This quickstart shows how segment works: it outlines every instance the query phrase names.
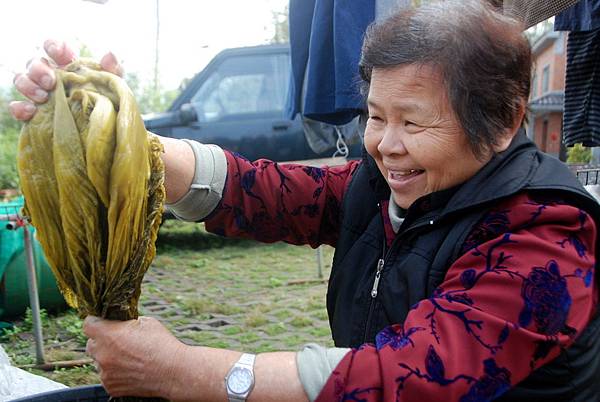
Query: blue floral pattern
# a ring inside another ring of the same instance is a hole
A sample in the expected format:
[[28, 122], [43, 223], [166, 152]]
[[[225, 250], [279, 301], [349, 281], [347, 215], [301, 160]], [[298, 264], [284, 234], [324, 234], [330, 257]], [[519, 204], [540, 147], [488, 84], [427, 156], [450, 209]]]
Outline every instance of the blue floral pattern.
[[566, 279], [561, 276], [559, 267], [556, 261], [552, 260], [547, 263], [545, 267], [534, 267], [528, 276], [523, 282], [521, 291], [521, 295], [524, 301], [524, 306], [519, 316], [519, 325], [525, 327], [529, 326], [530, 322], [533, 320], [539, 332], [546, 335], [554, 335], [565, 329], [567, 316], [573, 303], [568, 291]]
[[376, 348], [379, 350], [386, 346], [390, 347], [394, 350], [398, 350], [409, 345], [415, 346], [411, 338], [413, 334], [419, 331], [424, 331], [425, 327], [413, 327], [405, 331], [403, 327], [399, 325], [395, 325], [387, 327], [378, 333], [376, 337]]
[[480, 223], [476, 225], [463, 244], [461, 251], [463, 254], [488, 240], [495, 238], [500, 234], [506, 232], [510, 224], [508, 217], [508, 210], [503, 210], [497, 211], [493, 210], [486, 214]]
[[511, 386], [510, 380], [511, 374], [506, 368], [498, 367], [496, 362], [492, 358], [484, 360], [483, 364], [484, 368], [484, 375], [477, 380], [470, 388], [467, 394], [466, 394], [460, 398], [460, 402], [480, 402], [491, 401], [506, 392]]

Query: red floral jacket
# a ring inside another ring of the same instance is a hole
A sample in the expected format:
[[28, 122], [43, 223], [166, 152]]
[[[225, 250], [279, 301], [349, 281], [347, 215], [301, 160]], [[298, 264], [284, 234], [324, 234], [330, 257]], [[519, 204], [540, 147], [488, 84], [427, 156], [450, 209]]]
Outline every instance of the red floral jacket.
[[[431, 297], [414, 306], [404, 322], [386, 328], [377, 335], [375, 345], [367, 344], [347, 354], [334, 371], [319, 396], [317, 401], [473, 401], [492, 400], [525, 378], [535, 369], [556, 357], [562, 348], [568, 347], [592, 318], [598, 299], [598, 291], [594, 277], [596, 230], [593, 220], [582, 210], [559, 202], [539, 204], [525, 192], [499, 204], [476, 226], [463, 246], [464, 253], [448, 270], [444, 281]], [[335, 246], [340, 225], [339, 208], [349, 181], [360, 162], [354, 161], [340, 167], [316, 168], [298, 165], [284, 165], [264, 160], [253, 163], [238, 155], [226, 152], [228, 167], [227, 181], [221, 202], [205, 223], [208, 230], [222, 235], [251, 238], [265, 242], [279, 241], [316, 246], [323, 243]], [[525, 225], [534, 219], [536, 225]]]

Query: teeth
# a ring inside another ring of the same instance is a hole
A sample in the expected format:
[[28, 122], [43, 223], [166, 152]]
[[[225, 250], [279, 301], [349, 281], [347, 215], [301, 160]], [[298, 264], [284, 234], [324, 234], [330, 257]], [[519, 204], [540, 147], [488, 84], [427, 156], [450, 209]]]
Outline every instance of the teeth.
[[403, 171], [392, 172], [392, 175], [396, 176], [409, 176], [413, 174], [418, 172], [418, 170], [412, 169], [411, 170]]

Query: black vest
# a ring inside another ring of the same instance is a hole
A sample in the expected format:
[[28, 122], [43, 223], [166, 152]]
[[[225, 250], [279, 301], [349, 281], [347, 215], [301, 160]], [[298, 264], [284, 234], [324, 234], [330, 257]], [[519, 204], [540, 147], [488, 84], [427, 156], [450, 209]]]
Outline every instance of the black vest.
[[[380, 201], [389, 199], [389, 188], [371, 158], [366, 156], [354, 176], [345, 195], [342, 207], [342, 226], [334, 257], [327, 298], [327, 304], [334, 343], [340, 347], [357, 347], [365, 342], [373, 343], [377, 333], [389, 324], [402, 323], [411, 307], [419, 301], [430, 297], [443, 280], [448, 269], [460, 255], [462, 245], [476, 223], [499, 201], [523, 191], [536, 192], [558, 195], [569, 203], [588, 212], [600, 228], [600, 206], [584, 189], [567, 167], [558, 160], [543, 153], [521, 131], [507, 150], [496, 156], [472, 178], [462, 185], [441, 206], [435, 207], [435, 199], [442, 195], [435, 193], [422, 197], [411, 206], [391, 247], [385, 251], [384, 227], [379, 205]], [[515, 386], [500, 399], [508, 401], [600, 401], [600, 317], [597, 313], [595, 318], [579, 336], [574, 344], [555, 359], [534, 372], [526, 379]], [[375, 299], [371, 296], [377, 263], [385, 252], [385, 262]], [[600, 259], [600, 248], [597, 244], [596, 259]]]

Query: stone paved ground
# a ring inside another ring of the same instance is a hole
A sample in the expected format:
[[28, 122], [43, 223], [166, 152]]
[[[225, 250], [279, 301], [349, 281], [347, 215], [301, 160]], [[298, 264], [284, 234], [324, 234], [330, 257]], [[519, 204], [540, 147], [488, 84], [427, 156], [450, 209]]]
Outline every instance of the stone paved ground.
[[[279, 350], [297, 350], [306, 342], [315, 342], [325, 346], [332, 346], [325, 305], [326, 282], [317, 278], [316, 250], [281, 243], [268, 245], [245, 241], [229, 241], [207, 234], [200, 225], [186, 224], [168, 220], [161, 228], [158, 253], [144, 280], [140, 305], [141, 314], [156, 317], [175, 333], [177, 337], [188, 344], [228, 348], [250, 352], [259, 352]], [[81, 321], [74, 311], [70, 311], [43, 317], [45, 358], [47, 362], [88, 359], [84, 353], [86, 340], [81, 330]], [[21, 366], [36, 362], [30, 316], [15, 322], [16, 327], [11, 333], [0, 336], [0, 342], [15, 364]], [[81, 367], [50, 371], [30, 370], [36, 374], [42, 375], [70, 386], [99, 383], [99, 378], [92, 364]], [[323, 247], [323, 276], [328, 278], [333, 248]]]
[[[141, 314], [155, 316], [174, 332], [178, 338], [187, 343], [257, 352], [280, 350], [295, 350], [305, 342], [316, 342], [323, 345], [332, 345], [325, 305], [326, 282], [317, 278], [316, 251], [308, 247], [300, 247], [283, 244], [264, 245], [245, 243], [199, 251], [188, 249], [161, 249], [145, 278], [141, 302]], [[326, 246], [323, 250], [324, 277], [329, 273], [332, 249]]]

